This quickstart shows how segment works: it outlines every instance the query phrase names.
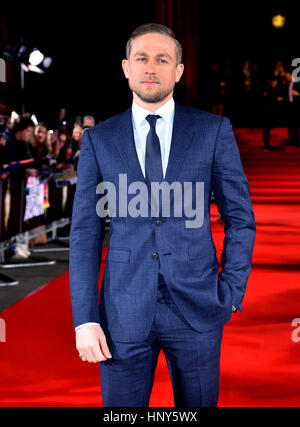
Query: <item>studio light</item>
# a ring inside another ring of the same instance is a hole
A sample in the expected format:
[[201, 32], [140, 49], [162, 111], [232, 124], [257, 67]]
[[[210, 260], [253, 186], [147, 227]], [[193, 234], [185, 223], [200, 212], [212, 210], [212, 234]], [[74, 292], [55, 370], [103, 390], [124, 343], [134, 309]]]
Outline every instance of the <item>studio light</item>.
[[44, 56], [39, 50], [35, 49], [30, 53], [29, 58], [29, 63], [34, 66], [37, 66], [41, 64], [44, 59]]
[[[25, 73], [34, 72], [34, 73], [43, 74], [51, 67], [53, 60], [50, 56], [46, 56], [38, 49], [32, 47], [35, 45], [31, 45], [31, 46], [24, 42], [24, 38], [20, 37], [19, 41], [16, 43], [6, 43], [3, 50], [0, 52], [0, 56], [4, 58], [7, 61], [18, 64], [20, 68], [21, 79], [20, 79], [22, 94], [22, 98], [24, 98], [23, 94], [25, 89]], [[21, 109], [23, 114], [25, 111], [25, 107], [23, 99], [22, 101]]]
[[283, 15], [279, 14], [273, 16], [272, 21], [272, 25], [276, 28], [280, 28], [284, 27], [286, 19]]

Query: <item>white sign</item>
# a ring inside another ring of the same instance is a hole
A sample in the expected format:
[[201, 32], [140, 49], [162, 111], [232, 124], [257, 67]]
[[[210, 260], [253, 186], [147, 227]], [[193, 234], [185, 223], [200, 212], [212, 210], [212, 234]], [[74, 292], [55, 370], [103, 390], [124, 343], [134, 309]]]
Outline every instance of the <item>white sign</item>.
[[6, 82], [6, 65], [4, 59], [0, 58], [0, 82]]
[[36, 217], [44, 214], [44, 184], [40, 184], [39, 178], [33, 177], [28, 177], [27, 182], [27, 188], [29, 189], [29, 193], [26, 197], [25, 206], [25, 213], [24, 220], [28, 220], [34, 217]]

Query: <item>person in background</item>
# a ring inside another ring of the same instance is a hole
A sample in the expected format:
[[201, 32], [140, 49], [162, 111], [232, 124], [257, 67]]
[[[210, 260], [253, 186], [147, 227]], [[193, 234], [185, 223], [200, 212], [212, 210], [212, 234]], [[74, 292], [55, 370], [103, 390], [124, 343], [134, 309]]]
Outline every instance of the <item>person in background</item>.
[[230, 59], [226, 59], [222, 67], [221, 74], [220, 85], [220, 89], [221, 103], [223, 106], [222, 115], [230, 117], [232, 113], [233, 86], [233, 80], [234, 82], [232, 63]]
[[249, 122], [249, 118], [252, 118], [254, 109], [253, 106], [253, 70], [251, 62], [248, 60], [246, 60], [243, 65], [241, 74], [240, 75], [241, 78], [239, 92], [240, 90], [240, 96], [239, 109], [240, 107], [239, 115], [239, 119], [243, 125]]
[[252, 108], [251, 120], [253, 124], [250, 126], [258, 127], [262, 127], [260, 112], [261, 102], [263, 91], [264, 79], [262, 69], [259, 64], [255, 62], [252, 67], [252, 72], [251, 76], [252, 84], [252, 104], [251, 102]]
[[275, 91], [276, 95], [276, 126], [285, 126], [286, 122], [286, 116], [288, 104], [288, 89], [289, 85], [288, 81], [286, 77], [286, 73], [284, 65], [282, 61], [277, 61], [273, 75], [273, 79], [276, 83]]
[[48, 166], [49, 169], [54, 169], [57, 163], [57, 160], [54, 154], [55, 150], [56, 150], [56, 146], [58, 143], [58, 137], [59, 131], [57, 128], [55, 131], [51, 130], [47, 131], [47, 144], [46, 144], [49, 151], [46, 155], [43, 160], [43, 163]]
[[263, 91], [263, 96], [261, 106], [261, 111], [263, 119], [264, 127], [263, 133], [264, 151], [275, 151], [276, 149], [275, 147], [270, 145], [270, 132], [272, 128], [276, 126], [277, 121], [278, 109], [278, 103], [281, 102], [281, 98], [277, 99], [277, 81], [273, 79], [274, 80], [266, 80], [265, 85]]
[[258, 63], [254, 63], [253, 65], [252, 72], [252, 89], [254, 93], [255, 96], [261, 95], [262, 76], [261, 70], [259, 65]]
[[242, 72], [243, 76], [243, 90], [245, 93], [250, 92], [251, 92], [252, 87], [251, 70], [251, 64], [248, 60], [244, 63]]
[[[22, 220], [24, 213], [24, 205], [22, 202], [24, 199], [24, 192], [26, 184], [26, 177], [31, 176], [37, 176], [38, 172], [34, 167], [34, 162], [26, 164], [26, 166], [21, 166], [16, 169], [11, 171], [9, 176], [10, 180], [10, 194], [14, 196], [11, 198], [7, 230], [9, 236], [17, 235], [22, 232]], [[7, 128], [4, 134], [5, 136], [7, 147], [7, 156], [6, 160], [8, 164], [14, 161], [33, 159], [29, 147], [29, 140], [31, 139], [35, 125], [34, 123], [28, 115], [22, 115], [17, 117], [11, 129]]]
[[[6, 140], [4, 136], [3, 129], [0, 128], [0, 169], [5, 168], [7, 164], [7, 159]], [[5, 179], [8, 177], [9, 173], [8, 171], [7, 173], [0, 174], [0, 179], [4, 180]]]
[[222, 81], [221, 74], [221, 68], [219, 63], [212, 63], [209, 67], [209, 71], [208, 76], [206, 90], [207, 88], [207, 97], [209, 105], [208, 106], [209, 110], [214, 114], [221, 115], [223, 114], [224, 105], [222, 103], [222, 99], [221, 88], [222, 90], [221, 81]]
[[68, 162], [73, 164], [75, 169], [76, 169], [79, 157], [81, 145], [81, 138], [83, 133], [83, 129], [78, 125], [75, 125], [73, 129], [73, 130], [68, 149]]
[[53, 153], [57, 161], [55, 168], [61, 170], [64, 168], [68, 160], [68, 156], [67, 152], [68, 148], [68, 134], [63, 130], [59, 130], [57, 139], [54, 145], [54, 148]]
[[86, 128], [90, 128], [94, 126], [95, 126], [95, 119], [94, 117], [90, 115], [86, 115], [83, 119], [83, 125], [82, 125], [84, 129]]
[[50, 139], [51, 148], [51, 152], [54, 153], [55, 147], [55, 145], [58, 139], [58, 133], [59, 133], [58, 129], [48, 131], [48, 136]]
[[52, 152], [52, 148], [50, 139], [48, 135], [48, 128], [46, 124], [41, 122], [36, 126], [30, 141], [30, 151], [32, 156], [35, 160], [35, 165], [37, 169], [49, 169], [48, 163], [46, 159], [47, 155]]
[[[14, 123], [12, 129], [7, 128], [4, 134], [6, 139], [7, 149], [7, 162], [8, 164], [14, 161], [24, 160], [32, 158], [29, 146], [29, 142], [32, 136], [33, 132], [35, 126], [34, 123], [28, 115], [21, 115]], [[37, 170], [32, 167], [27, 167], [25, 170], [27, 176], [37, 176]], [[12, 172], [12, 176], [21, 176], [24, 171], [23, 167], [21, 167]]]
[[285, 64], [281, 61], [277, 61], [273, 74], [273, 77], [275, 80], [282, 81], [286, 80], [286, 73], [284, 65]]
[[[34, 163], [36, 168], [39, 170], [40, 174], [44, 173], [48, 176], [51, 167], [49, 163], [49, 159], [48, 155], [51, 154], [52, 148], [50, 138], [51, 140], [51, 135], [48, 135], [48, 127], [46, 123], [40, 122], [36, 125], [34, 132], [30, 141], [30, 150], [33, 157], [35, 161]], [[31, 232], [40, 232], [45, 231], [44, 233], [30, 239], [29, 243], [30, 245], [47, 244], [47, 235], [45, 229], [45, 224], [43, 223], [44, 213], [39, 218], [35, 218], [35, 224], [40, 224], [36, 227], [32, 228]]]

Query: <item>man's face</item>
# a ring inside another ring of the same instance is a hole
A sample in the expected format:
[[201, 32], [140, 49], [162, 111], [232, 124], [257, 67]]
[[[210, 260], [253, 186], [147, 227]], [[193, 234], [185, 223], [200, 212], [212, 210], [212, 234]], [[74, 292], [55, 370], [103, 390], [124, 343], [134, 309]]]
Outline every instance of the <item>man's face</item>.
[[5, 146], [6, 145], [6, 141], [5, 137], [1, 134], [0, 135], [0, 146]]
[[23, 140], [23, 141], [27, 142], [29, 141], [31, 137], [33, 132], [33, 128], [30, 126], [25, 129], [19, 132], [19, 139]]
[[129, 60], [123, 60], [122, 65], [125, 76], [128, 79], [130, 88], [133, 92], [134, 96], [146, 103], [159, 103], [172, 96], [175, 84], [180, 81], [184, 68], [183, 64], [176, 65], [176, 46], [174, 40], [170, 37], [156, 33], [149, 33], [137, 38], [132, 41], [130, 56]]

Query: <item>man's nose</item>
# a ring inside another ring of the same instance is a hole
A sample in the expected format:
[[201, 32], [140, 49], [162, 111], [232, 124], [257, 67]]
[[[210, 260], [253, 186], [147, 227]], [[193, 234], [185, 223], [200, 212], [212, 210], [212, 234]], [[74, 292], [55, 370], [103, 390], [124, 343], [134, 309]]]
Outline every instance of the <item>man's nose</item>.
[[154, 60], [151, 59], [146, 63], [145, 68], [145, 72], [148, 74], [155, 74], [156, 72], [156, 65]]

